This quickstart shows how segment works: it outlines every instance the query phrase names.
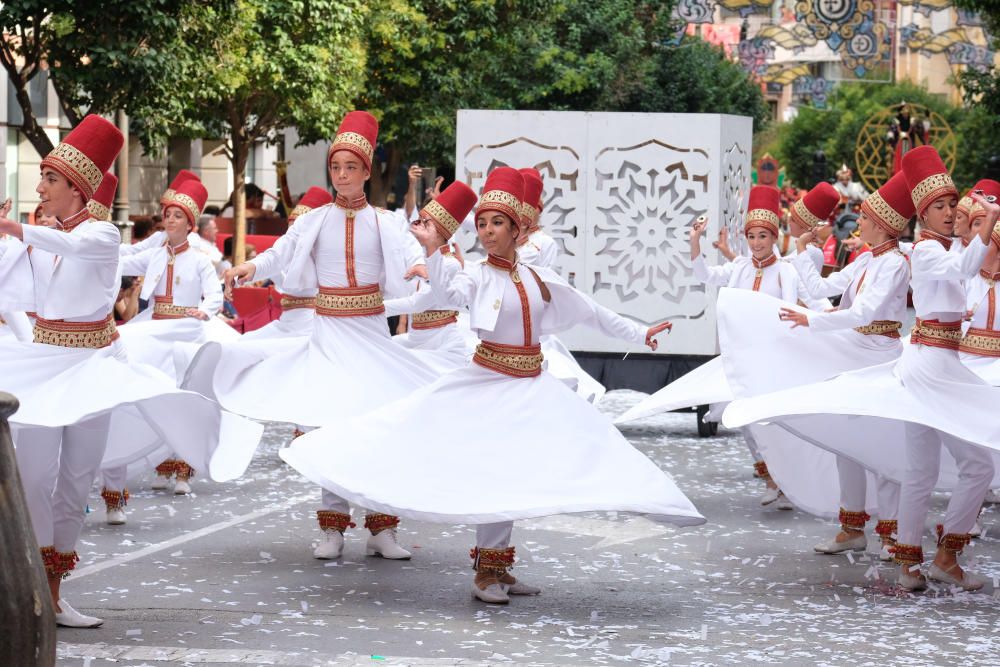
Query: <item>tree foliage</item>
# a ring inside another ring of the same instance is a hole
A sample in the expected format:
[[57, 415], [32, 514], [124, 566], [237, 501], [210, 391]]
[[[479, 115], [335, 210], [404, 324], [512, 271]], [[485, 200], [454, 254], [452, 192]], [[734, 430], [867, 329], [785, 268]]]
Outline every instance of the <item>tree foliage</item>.
[[[8, 37], [0, 47], [0, 61], [6, 69], [23, 116], [21, 128], [41, 156], [54, 147], [34, 116], [28, 93], [29, 82], [43, 70], [48, 71], [64, 115], [73, 127], [89, 112], [109, 114], [121, 109], [138, 118], [167, 103], [178, 75], [178, 55], [188, 51], [185, 28], [202, 16], [228, 4], [223, 0], [108, 0], [101, 2], [14, 0], [0, 5], [0, 24]], [[139, 135], [145, 146], [161, 145], [166, 137], [150, 135], [140, 123]]]
[[[921, 87], [911, 83], [891, 84], [844, 83], [837, 87], [823, 111], [806, 106], [800, 109], [798, 115], [783, 128], [775, 154], [793, 181], [801, 187], [810, 187], [814, 184], [813, 161], [816, 152], [822, 150], [825, 154], [828, 173], [826, 178], [833, 178], [835, 170], [845, 163], [856, 172], [855, 157], [858, 135], [869, 118], [880, 110], [904, 101], [923, 105], [940, 114], [955, 130], [961, 116], [960, 110]], [[966, 168], [966, 156], [960, 155], [959, 168]]]

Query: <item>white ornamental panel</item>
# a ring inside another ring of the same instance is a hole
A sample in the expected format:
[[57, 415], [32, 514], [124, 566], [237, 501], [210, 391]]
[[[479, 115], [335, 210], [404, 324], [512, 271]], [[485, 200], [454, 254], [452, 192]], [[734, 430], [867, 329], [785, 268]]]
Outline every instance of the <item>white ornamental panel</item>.
[[[562, 252], [556, 269], [578, 289], [620, 314], [650, 325], [665, 318], [674, 321], [673, 334], [661, 340], [660, 354], [716, 354], [715, 291], [693, 279], [687, 234], [694, 221], [703, 214], [710, 218], [708, 241], [714, 240], [721, 225], [729, 230], [731, 246], [739, 250], [750, 181], [751, 119], [718, 115], [553, 112], [459, 111], [457, 139], [457, 175], [478, 191], [490, 169], [499, 165], [538, 167], [546, 181], [541, 226], [558, 241]], [[612, 340], [595, 331], [580, 327], [559, 336], [575, 351], [638, 352], [649, 349]], [[473, 234], [463, 236], [465, 248], [474, 257], [478, 252]], [[703, 243], [710, 264], [720, 260], [710, 243]]]

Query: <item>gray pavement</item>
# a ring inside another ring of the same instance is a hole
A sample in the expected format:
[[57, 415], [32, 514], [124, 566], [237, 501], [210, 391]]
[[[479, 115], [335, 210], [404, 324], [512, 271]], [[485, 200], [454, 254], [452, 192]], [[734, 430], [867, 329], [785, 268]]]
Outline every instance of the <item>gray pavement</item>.
[[[363, 530], [349, 531], [345, 558], [331, 563], [312, 559], [317, 491], [281, 462], [276, 452], [292, 434], [288, 425], [268, 424], [264, 442], [244, 479], [225, 485], [196, 479], [190, 498], [149, 491], [149, 476], [130, 481], [129, 525], [108, 527], [96, 489], [82, 539], [78, 571], [64, 584], [64, 594], [79, 610], [105, 618], [105, 626], [95, 630], [59, 630], [59, 666], [70, 667], [210, 665], [481, 665], [752, 664], [855, 665], [1000, 664], [1000, 604], [991, 585], [977, 595], [937, 588], [925, 595], [900, 595], [891, 585], [893, 570], [867, 556], [818, 556], [810, 546], [833, 532], [834, 525], [802, 513], [765, 510], [756, 504], [763, 485], [752, 478], [750, 458], [739, 436], [722, 430], [717, 438], [698, 440], [692, 414], [667, 414], [630, 424], [622, 433], [675, 479], [709, 521], [705, 526], [680, 530], [636, 517], [607, 513], [554, 517], [516, 524], [514, 535], [520, 562], [513, 573], [543, 587], [541, 597], [514, 599], [509, 608], [487, 607], [470, 599], [469, 553], [475, 527], [403, 523], [399, 540], [415, 554], [409, 563], [364, 558]], [[1000, 576], [1000, 524], [989, 510], [984, 519], [988, 532], [966, 552], [977, 571], [993, 579]], [[600, 409], [618, 415], [643, 395], [621, 391], [609, 394]], [[933, 511], [942, 512], [944, 497], [938, 497]]]

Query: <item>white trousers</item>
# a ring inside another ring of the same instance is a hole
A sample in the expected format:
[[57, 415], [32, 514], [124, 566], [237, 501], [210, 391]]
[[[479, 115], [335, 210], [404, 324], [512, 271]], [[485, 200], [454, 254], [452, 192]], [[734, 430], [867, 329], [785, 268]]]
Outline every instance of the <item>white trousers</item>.
[[759, 453], [759, 449], [755, 439], [749, 427], [740, 428], [740, 431], [751, 454], [755, 462], [760, 462], [764, 461], [763, 456]]
[[[851, 512], [864, 512], [867, 506], [867, 474], [865, 468], [856, 462], [841, 456], [837, 456], [837, 465], [840, 484], [841, 507]], [[892, 520], [897, 518], [899, 506], [899, 498], [901, 489], [899, 484], [879, 476], [877, 480], [877, 494], [878, 516], [879, 520]]]
[[16, 458], [35, 534], [39, 547], [53, 546], [57, 552], [73, 552], [82, 528], [89, 490], [95, 478], [106, 448], [111, 414], [105, 414], [80, 423], [58, 428], [41, 427], [20, 429], [16, 441]]
[[941, 447], [946, 447], [957, 463], [959, 478], [948, 504], [944, 522], [944, 534], [966, 534], [972, 529], [994, 474], [993, 458], [988, 451], [947, 434], [918, 424], [907, 423], [905, 427], [906, 439], [906, 460], [905, 477], [900, 496], [899, 506], [898, 543], [910, 545], [920, 545], [932, 493], [939, 474]]
[[476, 532], [476, 546], [481, 548], [500, 549], [506, 549], [510, 544], [513, 526], [513, 522], [498, 522], [500, 523], [483, 524], [477, 525]]
[[120, 466], [112, 468], [102, 468], [100, 471], [100, 478], [102, 485], [102, 489], [106, 489], [110, 491], [123, 492], [126, 486], [127, 480], [127, 466]]

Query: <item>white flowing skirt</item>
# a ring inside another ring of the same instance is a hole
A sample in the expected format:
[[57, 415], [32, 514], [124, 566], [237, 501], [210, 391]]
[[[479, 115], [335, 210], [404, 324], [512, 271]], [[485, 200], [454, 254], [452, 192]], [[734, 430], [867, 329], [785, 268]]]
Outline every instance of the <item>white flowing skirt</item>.
[[977, 355], [965, 353], [960, 353], [960, 357], [964, 365], [975, 373], [984, 381], [992, 386], [996, 387], [1000, 386], [1000, 358]]
[[193, 355], [187, 350], [198, 349], [185, 344], [200, 345], [210, 341], [229, 342], [240, 339], [240, 333], [216, 317], [205, 321], [186, 317], [177, 319], [156, 320], [148, 319], [131, 321], [119, 327], [120, 339], [125, 347], [129, 360], [153, 366], [175, 379], [182, 378]]
[[[734, 401], [724, 413], [725, 426], [736, 427], [763, 422], [778, 426], [800, 439], [855, 461], [871, 471], [898, 482], [903, 482], [906, 463], [905, 422], [911, 422], [933, 428], [995, 452], [1000, 449], [1000, 421], [995, 417], [1000, 401], [1000, 389], [991, 387], [960, 363], [955, 352], [921, 345], [905, 344], [901, 358], [897, 361], [842, 374], [830, 380]], [[952, 489], [958, 480], [954, 458], [943, 448], [937, 488]], [[994, 454], [995, 462], [1000, 463], [1000, 455]]]
[[392, 337], [393, 342], [409, 350], [417, 357], [433, 369], [439, 376], [463, 367], [468, 364], [474, 352], [474, 346], [469, 347], [467, 339], [461, 332], [457, 323], [434, 329], [418, 330], [412, 329], [406, 333], [397, 335]]
[[652, 518], [681, 525], [697, 525], [706, 521], [669, 476], [623, 438], [607, 418], [549, 374], [519, 380], [471, 364], [400, 400], [333, 428], [321, 428], [299, 438], [280, 453], [283, 459], [310, 480], [360, 506], [412, 519], [443, 523], [491, 523], [573, 512], [616, 510], [649, 514]]
[[605, 387], [585, 371], [558, 337], [551, 335], [547, 335], [540, 338], [545, 370], [572, 388], [582, 398], [593, 404], [599, 402], [606, 393]]
[[311, 335], [316, 312], [310, 308], [297, 308], [283, 311], [279, 318], [258, 329], [243, 334], [242, 339], [247, 340], [259, 340], [275, 338], [306, 336]]
[[638, 419], [674, 410], [709, 404], [726, 404], [734, 398], [729, 384], [721, 357], [715, 357], [664, 387], [640, 402], [615, 419], [614, 424], [622, 424]]
[[[788, 307], [804, 313], [808, 310], [756, 292], [723, 288], [719, 294], [718, 320], [721, 355], [733, 392], [738, 399], [822, 381], [844, 372], [895, 361], [903, 350], [900, 341], [882, 336], [866, 336], [851, 329], [817, 332], [805, 327], [792, 328], [789, 323], [778, 319], [780, 308]], [[799, 508], [817, 516], [837, 517], [841, 502], [839, 477], [835, 454], [772, 424], [750, 424], [749, 428], [760, 453], [767, 462], [769, 473], [788, 498]], [[876, 479], [869, 473], [868, 510], [877, 511]]]
[[145, 365], [126, 362], [124, 349], [120, 341], [99, 350], [66, 348], [49, 345], [3, 341], [0, 345], [0, 389], [11, 392], [19, 399], [20, 409], [9, 419], [16, 444], [20, 430], [38, 427], [56, 428], [72, 425], [107, 413], [111, 414], [109, 438], [102, 465], [106, 467], [125, 465], [166, 450], [173, 450], [198, 470], [220, 482], [239, 476], [250, 462], [241, 448], [235, 453], [228, 447], [219, 447], [223, 429], [238, 429], [242, 435], [239, 445], [248, 438], [254, 448], [262, 433], [260, 425], [248, 423], [229, 424], [216, 402], [195, 393], [178, 389], [170, 378], [156, 369]]
[[392, 342], [383, 315], [349, 318], [315, 317], [312, 336], [283, 339], [242, 340], [227, 344], [209, 343], [200, 348], [181, 385], [214, 398], [228, 411], [262, 420], [288, 422], [308, 427], [336, 424], [403, 397], [436, 379], [439, 374], [405, 348]]

